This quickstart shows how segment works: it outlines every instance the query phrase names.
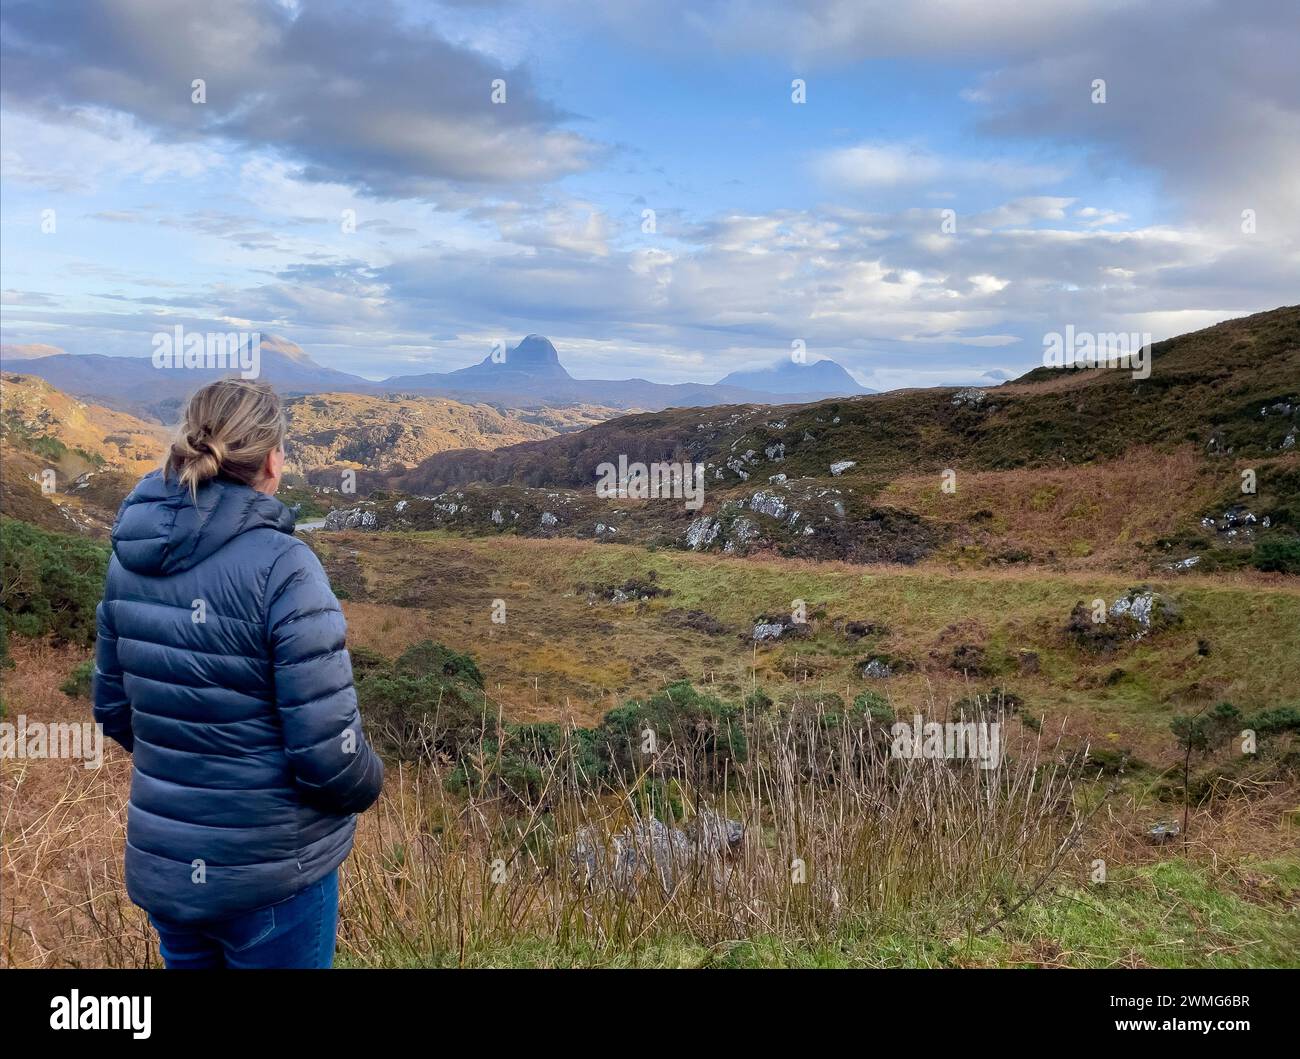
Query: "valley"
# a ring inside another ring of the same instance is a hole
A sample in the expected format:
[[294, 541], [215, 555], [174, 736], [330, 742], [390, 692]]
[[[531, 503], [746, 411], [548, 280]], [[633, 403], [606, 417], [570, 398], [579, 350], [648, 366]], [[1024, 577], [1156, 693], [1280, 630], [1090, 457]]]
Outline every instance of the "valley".
[[[462, 401], [422, 391], [289, 393], [286, 489], [343, 608], [361, 712], [391, 771], [378, 811], [365, 815], [345, 879], [341, 961], [352, 966], [1283, 966], [1300, 952], [1300, 452], [1300, 308], [1263, 312], [1155, 345], [1150, 379], [1102, 370], [1038, 371], [1004, 384], [629, 412], [609, 403]], [[5, 711], [41, 721], [83, 718], [107, 533], [120, 498], [164, 450], [166, 429], [7, 370], [3, 378]], [[95, 775], [69, 762], [3, 761], [6, 887], [15, 897], [4, 957], [9, 964], [150, 966], [158, 959], [146, 921], [123, 897], [120, 871], [130, 760], [113, 747]], [[888, 751], [891, 730], [914, 722], [997, 723], [1003, 763], [989, 772], [942, 760], [907, 770]], [[656, 865], [666, 841], [701, 849], [715, 818], [738, 840], [671, 886], [601, 884], [597, 845], [642, 842]], [[665, 463], [699, 468], [704, 502], [601, 495], [599, 467]], [[797, 860], [812, 880], [791, 898], [790, 865]], [[1176, 948], [1152, 920], [1180, 924]], [[38, 479], [53, 467], [58, 489], [43, 493]]]

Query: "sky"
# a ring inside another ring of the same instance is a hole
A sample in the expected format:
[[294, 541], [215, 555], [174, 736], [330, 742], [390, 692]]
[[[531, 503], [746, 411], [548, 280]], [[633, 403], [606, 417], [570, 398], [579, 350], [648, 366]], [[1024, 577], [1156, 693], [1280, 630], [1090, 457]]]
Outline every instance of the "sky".
[[832, 357], [873, 388], [991, 383], [1040, 365], [1048, 333], [1146, 332], [1157, 340], [1300, 299], [1300, 8], [1294, 0], [669, 0], [486, 2], [203, 0], [6, 1], [0, 21], [0, 338], [77, 352], [148, 356], [159, 330], [258, 330], [294, 340], [323, 364], [373, 378], [463, 367], [530, 332], [548, 336], [575, 377], [706, 382], [807, 349], [808, 358]]

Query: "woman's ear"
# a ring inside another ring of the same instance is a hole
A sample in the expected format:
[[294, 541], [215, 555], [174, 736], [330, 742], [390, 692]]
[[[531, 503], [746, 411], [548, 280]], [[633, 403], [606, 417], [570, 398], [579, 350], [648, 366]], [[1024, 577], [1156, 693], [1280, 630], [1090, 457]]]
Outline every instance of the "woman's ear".
[[258, 487], [260, 491], [273, 496], [278, 489], [282, 474], [285, 455], [282, 447], [276, 447], [269, 452], [261, 468]]

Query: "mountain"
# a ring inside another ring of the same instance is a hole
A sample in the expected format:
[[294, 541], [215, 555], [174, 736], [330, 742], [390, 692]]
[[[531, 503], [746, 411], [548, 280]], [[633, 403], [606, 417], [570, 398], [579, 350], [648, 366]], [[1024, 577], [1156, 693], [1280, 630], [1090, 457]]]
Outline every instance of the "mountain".
[[591, 404], [625, 410], [769, 401], [771, 396], [745, 387], [704, 384], [660, 384], [637, 378], [620, 380], [576, 379], [563, 367], [553, 344], [543, 336], [530, 334], [514, 346], [469, 367], [449, 372], [391, 377], [376, 385], [379, 389], [427, 392], [469, 401], [486, 401], [518, 407], [556, 405]]
[[[765, 389], [729, 384], [660, 384], [637, 378], [618, 380], [575, 379], [565, 370], [551, 341], [533, 333], [497, 356], [489, 355], [480, 363], [448, 372], [395, 376], [376, 382], [317, 364], [300, 346], [277, 335], [261, 335], [261, 379], [269, 382], [285, 395], [346, 392], [362, 394], [411, 393], [519, 409], [582, 406], [629, 410], [708, 406], [727, 403], [767, 403], [810, 399], [827, 390], [841, 392], [839, 383], [823, 382], [809, 391], [781, 392], [778, 380], [764, 379]], [[175, 422], [188, 395], [202, 384], [232, 372], [215, 368], [157, 368], [151, 358], [58, 353], [22, 360], [23, 370], [45, 379], [62, 391], [118, 409], [164, 422]], [[854, 393], [866, 392], [843, 373]], [[829, 369], [810, 367], [821, 378]]]
[[448, 373], [451, 377], [459, 379], [479, 379], [499, 381], [515, 376], [530, 380], [574, 381], [560, 362], [558, 354], [553, 344], [543, 336], [530, 334], [514, 347], [503, 351], [500, 356], [491, 353], [480, 363]]
[[735, 386], [774, 395], [798, 395], [807, 401], [829, 397], [858, 395], [878, 392], [860, 385], [841, 365], [828, 358], [803, 365], [785, 357], [769, 367], [732, 372], [719, 381], [719, 386]]
[[340, 468], [363, 468], [374, 470], [414, 466], [435, 453], [451, 450], [489, 449], [530, 440], [539, 440], [600, 422], [618, 414], [616, 409], [580, 405], [561, 413], [502, 410], [483, 403], [469, 403], [411, 393], [378, 395], [327, 392], [290, 398], [285, 405], [289, 426], [286, 448], [289, 470], [301, 472], [320, 484], [337, 484]]
[[[164, 422], [176, 422], [187, 397], [202, 384], [233, 374], [230, 370], [214, 367], [155, 367], [152, 358], [59, 353], [34, 359], [22, 359], [22, 371], [43, 378], [59, 390], [131, 414]], [[286, 394], [338, 391], [372, 391], [373, 385], [361, 377], [321, 366], [296, 344], [276, 335], [261, 335], [259, 378]], [[0, 349], [0, 357], [9, 360], [11, 346]]]
[[31, 360], [65, 353], [65, 351], [55, 346], [37, 343], [29, 344], [8, 344], [0, 345], [0, 360]]
[[[533, 535], [566, 535], [731, 551], [772, 550], [785, 555], [858, 561], [907, 561], [946, 546], [955, 560], [1066, 563], [1143, 564], [1144, 574], [1174, 559], [1205, 569], [1245, 564], [1255, 543], [1300, 559], [1300, 307], [1287, 307], [1230, 321], [1152, 345], [1149, 378], [1136, 378], [1129, 369], [1037, 369], [1016, 381], [988, 387], [916, 389], [787, 405], [669, 409], [610, 420], [576, 433], [484, 452], [442, 453], [389, 480], [384, 487], [419, 497], [398, 509], [390, 498], [371, 505], [376, 528], [450, 529], [489, 534], [512, 528]], [[702, 505], [601, 498], [595, 489], [601, 464], [619, 465], [637, 463], [702, 464], [706, 493]], [[1249, 468], [1255, 492], [1242, 493], [1242, 468]]]

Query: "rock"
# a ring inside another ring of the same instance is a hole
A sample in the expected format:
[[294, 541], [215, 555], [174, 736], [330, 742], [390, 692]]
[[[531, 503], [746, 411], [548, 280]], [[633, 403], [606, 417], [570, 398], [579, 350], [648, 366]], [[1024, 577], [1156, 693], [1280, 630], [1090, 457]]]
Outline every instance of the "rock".
[[809, 623], [796, 621], [793, 616], [786, 614], [775, 616], [759, 616], [753, 628], [751, 636], [753, 641], [775, 640], [787, 636], [806, 638], [812, 635], [812, 627]]
[[1081, 601], [1075, 605], [1065, 628], [1066, 634], [1080, 646], [1093, 651], [1111, 651], [1126, 642], [1139, 640], [1182, 623], [1181, 606], [1174, 600], [1154, 591], [1144, 585], [1131, 588], [1108, 608], [1105, 621], [1093, 621], [1093, 608]]
[[1181, 833], [1180, 824], [1169, 822], [1161, 822], [1148, 829], [1147, 836], [1149, 841], [1157, 845], [1162, 845], [1171, 841]]
[[358, 508], [351, 509], [336, 509], [329, 512], [325, 519], [324, 528], [328, 530], [361, 529], [375, 529], [377, 525], [377, 516], [373, 510]]
[[544, 527], [555, 527], [558, 523], [558, 519], [556, 515], [551, 512], [547, 511], [542, 513], [541, 518], [541, 525]]
[[[1218, 517], [1212, 515], [1201, 518], [1201, 525], [1229, 539], [1246, 538], [1253, 537], [1255, 528], [1258, 522], [1257, 517], [1244, 504], [1236, 504], [1228, 508]], [[1267, 528], [1269, 520], [1265, 519], [1262, 525]]]
[[851, 468], [856, 465], [856, 461], [848, 460], [842, 460], [831, 463], [829, 470], [832, 475], [837, 477], [843, 474], [843, 472]]
[[720, 530], [720, 524], [717, 520], [707, 516], [700, 516], [692, 521], [687, 528], [685, 538], [687, 546], [693, 550], [701, 550], [710, 546], [717, 537]]
[[893, 676], [893, 671], [887, 662], [879, 658], [871, 658], [862, 666], [862, 676], [871, 679], [884, 679]]
[[745, 831], [744, 826], [740, 822], [726, 818], [714, 810], [705, 808], [687, 826], [687, 834], [699, 852], [715, 855], [735, 851], [743, 842]]
[[976, 388], [967, 388], [959, 391], [953, 395], [951, 402], [954, 407], [966, 406], [971, 407], [976, 407], [983, 403], [987, 396], [986, 391]]
[[744, 825], [707, 809], [701, 811], [685, 831], [670, 827], [658, 819], [640, 820], [605, 840], [593, 827], [584, 827], [576, 834], [570, 860], [579, 876], [593, 889], [612, 889], [631, 894], [644, 884], [657, 883], [664, 892], [669, 892], [701, 868], [707, 868], [718, 880], [724, 857], [743, 844]]
[[734, 553], [738, 550], [743, 551], [748, 544], [759, 536], [759, 530], [757, 526], [751, 519], [741, 517], [735, 520], [729, 529], [724, 551], [728, 553]]
[[769, 516], [778, 519], [784, 518], [787, 511], [787, 504], [785, 498], [772, 491], [760, 490], [749, 497], [749, 507], [751, 511]]

